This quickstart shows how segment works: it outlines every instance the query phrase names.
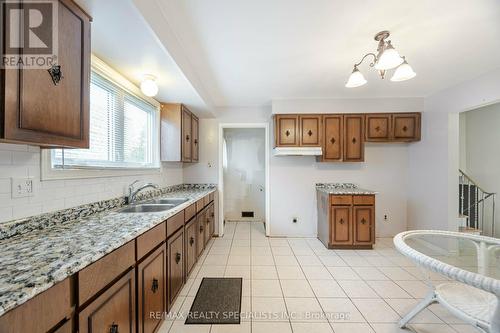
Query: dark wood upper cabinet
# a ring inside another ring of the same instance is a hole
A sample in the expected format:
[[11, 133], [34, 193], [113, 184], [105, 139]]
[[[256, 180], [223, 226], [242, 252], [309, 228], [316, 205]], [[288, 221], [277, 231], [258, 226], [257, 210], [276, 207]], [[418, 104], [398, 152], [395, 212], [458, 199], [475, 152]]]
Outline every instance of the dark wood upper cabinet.
[[344, 156], [343, 160], [347, 162], [355, 162], [364, 161], [364, 115], [356, 115], [343, 115], [344, 121], [344, 145], [343, 150]]
[[178, 162], [197, 162], [199, 158], [199, 120], [185, 105], [172, 103], [161, 103], [160, 148], [160, 153], [161, 161]]
[[275, 122], [276, 140], [275, 144], [277, 147], [298, 146], [299, 144], [299, 115], [275, 115]]
[[420, 113], [401, 113], [392, 115], [393, 129], [393, 141], [400, 141], [404, 142], [409, 141], [419, 141], [421, 134], [421, 117]]
[[161, 313], [167, 310], [167, 297], [166, 292], [167, 280], [166, 270], [167, 256], [167, 252], [165, 244], [164, 244], [148, 256], [137, 266], [138, 276], [138, 333], [152, 333], [156, 331], [163, 322], [162, 316], [155, 317], [150, 315], [153, 313]]
[[[56, 86], [47, 69], [0, 69], [0, 141], [13, 142], [33, 144], [41, 146], [79, 148], [89, 148], [89, 113], [90, 67], [90, 17], [71, 0], [58, 0], [58, 51], [56, 65], [60, 66], [62, 77]], [[3, 26], [4, 31], [8, 30], [8, 26]], [[4, 43], [7, 35], [3, 33]]]
[[341, 161], [343, 157], [343, 115], [324, 115], [323, 118], [323, 135], [322, 135], [324, 143], [323, 146], [323, 161]]
[[300, 140], [300, 146], [312, 146], [317, 147], [321, 146], [321, 122], [322, 120], [320, 115], [299, 115]]
[[366, 141], [369, 142], [385, 142], [391, 140], [392, 134], [392, 124], [391, 122], [392, 118], [391, 114], [367, 114], [365, 119], [366, 129], [365, 127]]
[[115, 332], [126, 333], [136, 333], [136, 327], [135, 320], [136, 314], [135, 309], [135, 295], [136, 291], [135, 286], [135, 271], [131, 270], [116, 282], [97, 298], [79, 313], [79, 333], [110, 332], [112, 327]]

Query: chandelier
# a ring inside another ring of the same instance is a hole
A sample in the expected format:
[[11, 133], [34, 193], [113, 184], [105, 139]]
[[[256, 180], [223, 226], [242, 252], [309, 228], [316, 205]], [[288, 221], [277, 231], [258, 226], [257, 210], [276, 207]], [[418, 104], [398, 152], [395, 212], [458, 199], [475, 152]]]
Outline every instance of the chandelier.
[[406, 60], [404, 56], [400, 56], [396, 49], [392, 46], [391, 41], [386, 39], [390, 36], [390, 31], [381, 31], [375, 35], [374, 39], [378, 42], [377, 54], [373, 53], [368, 53], [363, 56], [360, 62], [356, 63], [352, 72], [345, 86], [348, 88], [352, 88], [361, 86], [367, 83], [367, 81], [357, 67], [361, 65], [366, 58], [372, 57], [372, 62], [368, 65], [377, 69], [382, 79], [384, 79], [387, 71], [392, 69], [396, 69], [390, 80], [394, 82], [406, 81], [416, 76], [416, 74]]

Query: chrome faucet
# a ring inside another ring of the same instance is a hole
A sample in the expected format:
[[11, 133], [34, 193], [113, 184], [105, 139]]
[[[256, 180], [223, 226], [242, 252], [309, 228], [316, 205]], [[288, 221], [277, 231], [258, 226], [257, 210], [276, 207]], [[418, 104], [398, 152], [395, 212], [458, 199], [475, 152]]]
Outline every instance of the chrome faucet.
[[135, 202], [137, 194], [141, 191], [147, 188], [151, 188], [158, 189], [159, 187], [158, 185], [151, 183], [147, 183], [139, 187], [138, 189], [134, 190], [134, 185], [140, 181], [138, 179], [131, 184], [129, 185], [128, 190], [127, 202], [128, 204], [132, 204]]

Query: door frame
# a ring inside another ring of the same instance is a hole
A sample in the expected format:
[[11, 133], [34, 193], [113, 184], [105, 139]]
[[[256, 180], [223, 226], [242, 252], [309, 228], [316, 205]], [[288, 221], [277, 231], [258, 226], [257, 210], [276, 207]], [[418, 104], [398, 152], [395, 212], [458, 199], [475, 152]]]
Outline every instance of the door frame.
[[270, 187], [269, 165], [270, 155], [269, 127], [269, 123], [219, 123], [219, 134], [218, 138], [219, 143], [218, 156], [218, 182], [219, 194], [218, 207], [219, 214], [218, 229], [219, 237], [224, 235], [224, 189], [223, 166], [223, 149], [224, 129], [228, 128], [247, 129], [260, 128], [264, 129], [265, 135], [265, 224], [266, 228], [265, 233], [268, 237], [270, 233], [270, 195], [269, 191]]

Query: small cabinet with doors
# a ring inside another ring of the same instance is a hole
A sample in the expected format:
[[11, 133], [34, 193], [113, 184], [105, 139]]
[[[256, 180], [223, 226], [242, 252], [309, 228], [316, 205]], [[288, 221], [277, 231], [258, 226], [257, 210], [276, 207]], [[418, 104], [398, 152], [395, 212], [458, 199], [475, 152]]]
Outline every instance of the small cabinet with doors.
[[281, 114], [275, 116], [275, 127], [276, 131], [275, 146], [278, 147], [320, 147], [322, 143], [321, 140], [322, 135], [321, 126], [322, 119], [321, 115], [308, 114], [296, 115], [291, 115]]
[[371, 249], [375, 241], [375, 195], [341, 195], [318, 193], [318, 237], [323, 243], [327, 247], [331, 249], [336, 248], [350, 248]]
[[366, 114], [366, 125], [365, 134], [367, 142], [411, 142], [420, 140], [421, 117], [419, 113], [402, 113], [390, 114], [385, 113], [381, 114]]
[[[63, 32], [58, 34], [57, 43], [52, 43], [51, 23], [42, 25], [30, 33], [39, 38], [47, 45], [58, 48], [47, 55], [40, 55], [43, 59], [39, 59], [28, 54], [34, 52], [25, 48], [21, 50], [38, 63], [47, 58], [57, 59], [49, 68], [7, 67], [0, 69], [0, 141], [25, 143], [48, 147], [89, 148], [89, 114], [91, 45], [90, 40], [90, 26], [91, 18], [72, 0], [56, 0], [57, 20], [58, 30]], [[22, 33], [3, 34], [4, 45], [23, 45], [22, 40], [9, 40], [9, 38], [22, 38]], [[10, 28], [7, 23], [11, 21], [14, 10], [6, 10], [1, 30], [8, 32]], [[18, 1], [5, 4], [13, 9], [20, 9], [23, 3]], [[11, 53], [19, 53], [18, 49], [3, 54], [7, 58], [15, 58]], [[58, 58], [52, 58], [53, 53]], [[8, 52], [7, 48], [2, 52]]]
[[161, 108], [160, 139], [160, 155], [161, 161], [178, 162], [198, 162], [199, 158], [199, 120], [184, 104], [162, 103]]

